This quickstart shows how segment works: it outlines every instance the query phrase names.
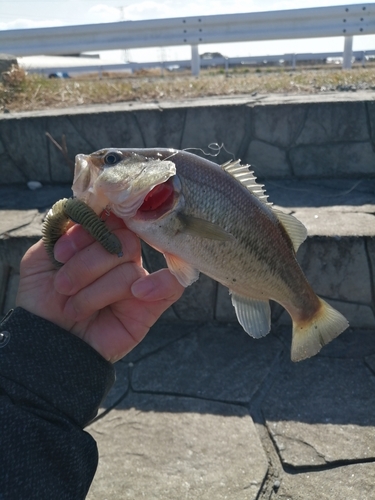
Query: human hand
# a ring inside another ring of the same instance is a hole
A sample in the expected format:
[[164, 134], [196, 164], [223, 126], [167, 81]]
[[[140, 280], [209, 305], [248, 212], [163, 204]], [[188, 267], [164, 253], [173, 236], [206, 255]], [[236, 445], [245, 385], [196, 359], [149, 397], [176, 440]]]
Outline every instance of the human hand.
[[65, 265], [57, 271], [48, 257], [41, 240], [28, 250], [21, 262], [20, 282], [16, 301], [16, 305], [54, 323], [81, 338], [95, 349], [106, 359], [111, 362], [119, 360], [140, 342], [154, 323], [165, 310], [183, 294], [183, 288], [167, 268], [150, 274], [143, 269], [141, 261], [140, 241], [137, 236], [125, 227], [123, 221], [112, 215], [107, 219], [107, 225], [120, 239], [123, 249], [123, 256], [111, 255], [80, 226], [75, 225], [64, 235], [60, 238], [55, 246], [55, 258]]

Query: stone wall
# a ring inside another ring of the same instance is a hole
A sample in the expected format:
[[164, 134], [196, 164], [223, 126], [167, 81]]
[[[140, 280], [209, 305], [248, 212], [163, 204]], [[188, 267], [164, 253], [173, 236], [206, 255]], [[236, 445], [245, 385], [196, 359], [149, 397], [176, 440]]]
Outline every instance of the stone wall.
[[[200, 148], [207, 152], [211, 143], [223, 144], [235, 157], [253, 165], [257, 176], [264, 179], [287, 178], [323, 178], [342, 177], [351, 178], [375, 174], [375, 93], [363, 93], [357, 92], [344, 97], [340, 95], [295, 97], [270, 97], [205, 99], [175, 103], [142, 104], [136, 103], [57, 110], [30, 113], [8, 114], [0, 117], [0, 159], [2, 171], [1, 183], [23, 183], [30, 180], [38, 180], [45, 183], [70, 183], [72, 178], [72, 167], [46, 135], [47, 131], [58, 143], [65, 136], [69, 155], [72, 161], [77, 153], [89, 153], [105, 147], [145, 147]], [[223, 150], [217, 161], [224, 162], [232, 156]]]

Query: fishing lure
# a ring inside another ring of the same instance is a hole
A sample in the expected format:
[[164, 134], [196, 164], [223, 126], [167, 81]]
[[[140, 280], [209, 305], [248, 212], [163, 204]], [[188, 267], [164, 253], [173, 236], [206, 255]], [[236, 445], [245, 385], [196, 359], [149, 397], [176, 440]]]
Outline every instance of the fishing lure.
[[121, 243], [115, 234], [110, 232], [105, 223], [86, 203], [76, 198], [64, 198], [54, 204], [48, 213], [42, 227], [42, 239], [48, 255], [56, 267], [61, 267], [63, 264], [57, 261], [54, 256], [54, 247], [57, 241], [68, 229], [72, 221], [79, 224], [103, 246], [109, 253], [116, 254], [120, 257], [123, 255]]

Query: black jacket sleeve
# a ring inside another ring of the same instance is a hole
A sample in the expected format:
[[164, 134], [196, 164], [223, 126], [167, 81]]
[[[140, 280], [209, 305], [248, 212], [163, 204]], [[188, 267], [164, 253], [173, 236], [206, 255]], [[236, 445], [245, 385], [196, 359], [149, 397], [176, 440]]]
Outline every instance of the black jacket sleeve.
[[1, 322], [0, 333], [0, 500], [49, 499], [81, 499], [85, 498], [96, 470], [98, 459], [96, 443], [83, 429], [94, 417], [100, 404], [114, 381], [114, 367], [82, 340], [55, 325], [20, 308], [16, 308]]

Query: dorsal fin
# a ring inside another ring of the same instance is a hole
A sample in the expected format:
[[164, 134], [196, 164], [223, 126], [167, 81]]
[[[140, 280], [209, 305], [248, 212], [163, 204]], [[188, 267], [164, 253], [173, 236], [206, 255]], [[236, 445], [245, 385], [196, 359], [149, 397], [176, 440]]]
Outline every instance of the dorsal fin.
[[228, 161], [220, 166], [224, 170], [237, 180], [243, 185], [260, 200], [270, 208], [283, 226], [287, 232], [293, 244], [294, 249], [296, 252], [301, 244], [307, 237], [307, 231], [304, 225], [297, 219], [291, 215], [286, 214], [272, 207], [272, 203], [267, 201], [268, 195], [265, 194], [264, 186], [256, 183], [256, 178], [253, 171], [249, 170], [249, 165], [241, 165], [240, 160], [236, 160], [232, 161]]
[[233, 177], [243, 185], [261, 201], [268, 206], [272, 206], [272, 203], [267, 201], [268, 197], [265, 192], [263, 188], [264, 186], [256, 182], [256, 178], [253, 171], [249, 170], [249, 165], [241, 165], [240, 160], [236, 160], [232, 161], [229, 161], [221, 165], [221, 168]]
[[286, 214], [277, 209], [272, 208], [272, 210], [286, 230], [292, 242], [295, 252], [297, 252], [298, 248], [305, 240], [307, 236], [307, 230], [303, 223], [301, 222], [292, 215]]

